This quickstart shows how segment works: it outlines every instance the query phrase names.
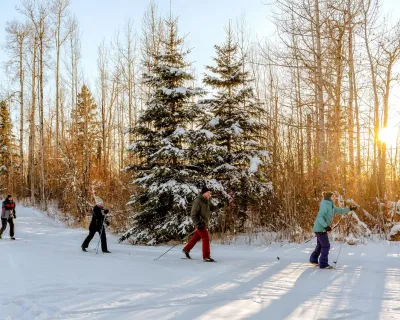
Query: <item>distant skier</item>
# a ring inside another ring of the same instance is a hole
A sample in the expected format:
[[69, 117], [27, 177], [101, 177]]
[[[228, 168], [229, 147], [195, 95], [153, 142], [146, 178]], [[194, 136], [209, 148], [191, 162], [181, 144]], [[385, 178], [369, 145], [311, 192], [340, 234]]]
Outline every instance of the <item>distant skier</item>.
[[84, 241], [81, 246], [82, 250], [86, 252], [90, 242], [93, 238], [97, 231], [99, 233], [101, 240], [101, 246], [103, 253], [111, 253], [107, 248], [106, 231], [104, 225], [109, 225], [109, 223], [106, 216], [109, 212], [109, 210], [103, 208], [104, 204], [101, 198], [96, 199], [96, 204], [93, 208], [92, 213], [92, 219], [89, 228], [89, 234]]
[[202, 246], [203, 260], [206, 262], [214, 262], [215, 260], [210, 257], [210, 245], [209, 234], [207, 229], [209, 221], [210, 215], [210, 206], [211, 190], [205, 186], [204, 186], [198, 196], [194, 201], [192, 205], [191, 213], [191, 217], [194, 225], [196, 229], [192, 237], [185, 247], [184, 246], [183, 252], [188, 259], [191, 259], [190, 254], [191, 249], [195, 246], [198, 241], [202, 240]]
[[332, 192], [323, 192], [323, 200], [321, 201], [319, 211], [313, 227], [313, 231], [317, 237], [317, 245], [314, 251], [310, 257], [310, 263], [318, 265], [322, 269], [329, 269], [333, 268], [328, 264], [328, 257], [330, 248], [330, 244], [328, 236], [328, 232], [332, 230], [330, 226], [332, 222], [334, 214], [345, 214], [358, 208], [355, 206], [351, 206], [347, 208], [340, 208], [335, 206], [333, 202], [335, 198]]
[[7, 226], [7, 222], [9, 223], [10, 227], [10, 234], [11, 240], [15, 240], [14, 233], [14, 219], [16, 219], [16, 215], [15, 204], [11, 195], [8, 195], [6, 199], [4, 200], [2, 204], [2, 208], [1, 217], [2, 227], [0, 231], [0, 240], [2, 237], [2, 235], [5, 230]]

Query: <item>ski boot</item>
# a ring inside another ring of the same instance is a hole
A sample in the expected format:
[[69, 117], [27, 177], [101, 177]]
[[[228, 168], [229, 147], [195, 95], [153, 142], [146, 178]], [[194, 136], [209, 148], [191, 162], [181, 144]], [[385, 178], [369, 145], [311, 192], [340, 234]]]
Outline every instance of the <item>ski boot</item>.
[[185, 255], [187, 259], [192, 259], [188, 251], [184, 251], [186, 250], [184, 248], [182, 251]]
[[320, 269], [334, 269], [336, 268], [330, 265], [325, 266], [327, 267], [323, 267]]
[[205, 263], [206, 262], [215, 262], [215, 260], [210, 257], [203, 259]]

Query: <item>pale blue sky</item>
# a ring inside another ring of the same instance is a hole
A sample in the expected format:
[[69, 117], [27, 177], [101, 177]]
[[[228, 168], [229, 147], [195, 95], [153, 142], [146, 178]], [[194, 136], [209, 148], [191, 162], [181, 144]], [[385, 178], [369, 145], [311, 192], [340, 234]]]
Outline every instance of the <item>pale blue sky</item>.
[[[172, 9], [174, 14], [180, 17], [180, 34], [187, 34], [187, 40], [192, 50], [191, 58], [197, 70], [202, 73], [204, 65], [210, 63], [210, 57], [214, 55], [213, 45], [222, 43], [225, 36], [223, 28], [230, 19], [235, 20], [244, 12], [252, 30], [261, 37], [273, 33], [274, 28], [267, 18], [272, 7], [265, 3], [273, 3], [273, 0], [172, 0]], [[143, 15], [148, 5], [150, 0], [71, 0], [71, 9], [79, 21], [82, 34], [82, 49], [85, 78], [92, 80], [96, 75], [97, 53], [98, 47], [104, 38], [107, 44], [119, 27], [123, 27], [126, 18], [131, 18], [139, 32]], [[6, 21], [16, 18], [22, 19], [14, 8], [21, 2], [17, 0], [0, 0], [0, 45], [5, 44], [5, 31]], [[391, 13], [394, 19], [400, 16], [400, 0], [384, 0], [384, 6], [383, 11]], [[170, 0], [156, 0], [160, 10], [165, 15], [169, 13]], [[7, 58], [2, 47], [0, 53], [0, 64], [2, 65]], [[5, 81], [4, 70], [0, 69], [0, 86]]]
[[[245, 12], [248, 21], [254, 31], [261, 35], [272, 33], [273, 28], [267, 17], [269, 11], [272, 7], [265, 5], [265, 0], [172, 0], [172, 8], [173, 14], [179, 17], [180, 35], [186, 35], [187, 42], [192, 50], [190, 58], [199, 72], [203, 71], [203, 65], [210, 63], [210, 57], [214, 55], [214, 44], [220, 44], [224, 39], [224, 27], [230, 19], [234, 20], [239, 17]], [[96, 71], [98, 47], [104, 38], [107, 44], [119, 27], [122, 28], [126, 19], [130, 18], [134, 23], [135, 28], [140, 32], [143, 15], [149, 4], [150, 0], [71, 0], [71, 11], [77, 16], [82, 34], [82, 45], [83, 65], [86, 79], [93, 79], [96, 75]], [[5, 31], [6, 21], [16, 18], [21, 18], [14, 8], [21, 2], [18, 0], [0, 0], [0, 42], [3, 46], [5, 39]], [[165, 15], [169, 14], [170, 0], [156, 0], [161, 13]], [[7, 58], [6, 54], [1, 49], [0, 54], [1, 65]], [[0, 82], [5, 80], [2, 69], [0, 75]]]

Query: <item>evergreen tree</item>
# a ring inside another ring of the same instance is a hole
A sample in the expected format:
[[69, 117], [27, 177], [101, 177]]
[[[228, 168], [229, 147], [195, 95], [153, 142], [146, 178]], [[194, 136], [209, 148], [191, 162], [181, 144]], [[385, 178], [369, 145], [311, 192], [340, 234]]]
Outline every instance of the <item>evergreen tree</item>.
[[76, 107], [72, 112], [72, 118], [74, 123], [73, 128], [73, 133], [78, 143], [78, 144], [82, 146], [80, 149], [83, 154], [93, 155], [96, 151], [97, 146], [96, 143], [100, 136], [99, 122], [98, 115], [98, 109], [93, 97], [86, 85], [83, 85], [80, 92], [77, 97], [77, 103]]
[[150, 74], [146, 74], [144, 78], [145, 83], [149, 86], [151, 94], [145, 110], [139, 119], [137, 127], [133, 131], [135, 142], [128, 148], [138, 156], [140, 163], [129, 168], [135, 170], [136, 178], [133, 182], [138, 192], [132, 196], [131, 203], [135, 208], [137, 212], [132, 219], [130, 229], [119, 239], [122, 241], [130, 237], [134, 243], [141, 243], [154, 244], [178, 238], [185, 234], [191, 226], [189, 215], [191, 203], [197, 194], [201, 175], [199, 168], [191, 165], [190, 148], [190, 141], [195, 131], [192, 127], [198, 117], [200, 111], [194, 102], [195, 98], [205, 93], [199, 88], [192, 88], [184, 86], [194, 78], [187, 70], [190, 65], [185, 59], [190, 50], [183, 50], [184, 40], [178, 36], [177, 20], [171, 19], [165, 22], [168, 30], [167, 35], [162, 43], [162, 52], [154, 55], [152, 61]]
[[9, 109], [7, 104], [4, 100], [0, 102], [0, 165], [1, 185], [1, 190], [7, 189], [11, 194], [14, 189], [15, 184], [14, 181], [18, 173], [19, 162], [20, 158], [18, 151], [17, 142], [15, 136], [12, 131], [12, 124]]
[[230, 25], [227, 29], [227, 40], [222, 46], [215, 45], [216, 53], [215, 62], [217, 66], [206, 66], [207, 70], [211, 71], [212, 75], [206, 74], [204, 78], [204, 83], [216, 91], [213, 98], [203, 101], [203, 105], [208, 108], [208, 114], [212, 115], [203, 125], [203, 129], [213, 133], [212, 142], [209, 146], [214, 152], [209, 157], [213, 161], [208, 163], [208, 170], [222, 185], [224, 189], [223, 194], [230, 196], [236, 215], [234, 219], [236, 226], [242, 231], [251, 206], [260, 202], [260, 200], [271, 192], [271, 184], [267, 182], [265, 175], [261, 167], [266, 165], [268, 161], [268, 153], [261, 148], [259, 140], [260, 134], [264, 126], [262, 122], [263, 108], [254, 96], [248, 72], [244, 71], [243, 61], [238, 54], [238, 47], [233, 37]]
[[9, 111], [7, 104], [4, 100], [0, 102], [0, 173], [8, 174], [11, 164], [11, 155], [12, 149], [11, 151], [12, 128]]
[[[72, 155], [74, 159], [73, 166], [69, 160], [64, 163], [68, 166], [70, 178], [76, 182], [75, 191], [77, 206], [79, 217], [83, 217], [86, 213], [87, 209], [87, 203], [91, 191], [90, 182], [94, 166], [98, 161], [98, 154], [97, 150], [100, 143], [100, 124], [98, 118], [98, 113], [97, 106], [87, 86], [83, 85], [80, 92], [77, 97], [77, 102], [76, 106], [72, 111], [71, 115], [73, 122], [71, 133], [71, 144], [66, 147]], [[78, 186], [78, 181], [81, 181]]]

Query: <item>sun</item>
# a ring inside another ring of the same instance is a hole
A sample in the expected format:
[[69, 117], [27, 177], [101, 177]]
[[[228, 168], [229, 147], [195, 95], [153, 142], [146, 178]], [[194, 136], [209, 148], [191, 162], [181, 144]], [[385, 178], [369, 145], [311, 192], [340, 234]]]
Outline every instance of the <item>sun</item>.
[[389, 146], [397, 145], [396, 144], [397, 140], [398, 130], [396, 127], [385, 127], [387, 128], [382, 128], [379, 133], [379, 140]]

